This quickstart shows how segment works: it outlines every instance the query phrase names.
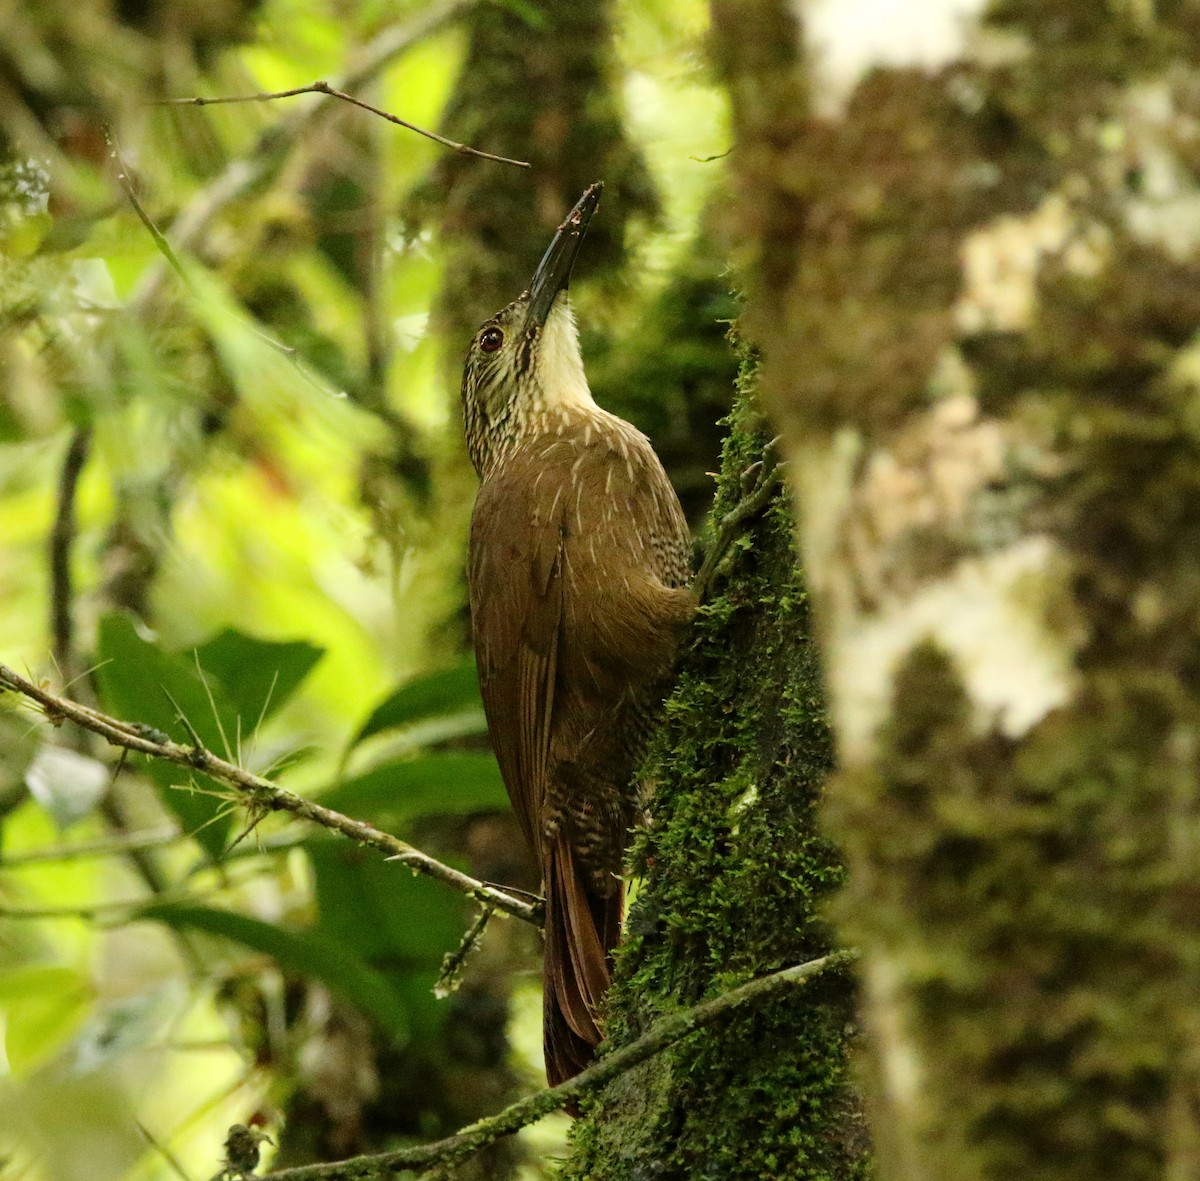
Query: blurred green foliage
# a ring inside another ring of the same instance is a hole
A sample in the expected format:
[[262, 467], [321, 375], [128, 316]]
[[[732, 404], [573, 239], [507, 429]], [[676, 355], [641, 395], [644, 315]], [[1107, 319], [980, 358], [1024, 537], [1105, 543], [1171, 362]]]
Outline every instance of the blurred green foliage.
[[[509, 874], [513, 842], [482, 823], [508, 809], [486, 742], [472, 665], [461, 649], [461, 539], [473, 489], [460, 460], [454, 381], [465, 318], [430, 316], [462, 287], [464, 249], [509, 276], [528, 273], [573, 187], [599, 177], [611, 181], [589, 282], [575, 292], [600, 399], [650, 430], [700, 513], [730, 361], [723, 342], [727, 287], [699, 221], [720, 172], [698, 161], [728, 147], [723, 104], [702, 70], [705, 6], [697, 0], [622, 0], [585, 16], [574, 5], [353, 0], [227, 0], [212, 5], [42, 0], [0, 6], [0, 600], [0, 658], [117, 715], [213, 750], [460, 863], [467, 856]], [[450, 1058], [449, 1017], [481, 1069], [507, 1052], [470, 980], [452, 1001], [435, 1000], [434, 980], [473, 915], [454, 892], [279, 816], [253, 817], [206, 780], [116, 753], [40, 721], [9, 696], [0, 701], [0, 1159], [28, 1181], [174, 1178], [173, 1157], [197, 1178], [213, 1174], [227, 1126], [259, 1115], [270, 1125], [300, 1093], [342, 1115], [349, 1144], [372, 1101], [406, 1107], [402, 1134], [427, 1137], [454, 1127], [445, 1080], [486, 1108], [499, 1098]], [[574, 36], [584, 21], [601, 64], [562, 92], [559, 129], [502, 118], [497, 77], [468, 72], [493, 28], [518, 74], [550, 69], [529, 47]], [[324, 77], [413, 122], [546, 164], [540, 175], [455, 155], [350, 107], [317, 97], [204, 108], [155, 105], [164, 97], [247, 94], [293, 87]], [[481, 957], [519, 984], [514, 1043], [537, 1045], [533, 943], [488, 934]], [[580, 170], [576, 149], [545, 161], [556, 134], [614, 145]], [[392, 1079], [363, 1049], [370, 1038], [403, 1056], [404, 1079]], [[142, 216], [175, 245], [179, 272], [168, 265]], [[494, 223], [494, 242], [464, 232], [463, 219]], [[46, 747], [69, 748], [77, 761], [35, 762]], [[79, 790], [97, 777], [109, 787], [96, 802]], [[518, 1064], [534, 1079], [536, 1048]]]

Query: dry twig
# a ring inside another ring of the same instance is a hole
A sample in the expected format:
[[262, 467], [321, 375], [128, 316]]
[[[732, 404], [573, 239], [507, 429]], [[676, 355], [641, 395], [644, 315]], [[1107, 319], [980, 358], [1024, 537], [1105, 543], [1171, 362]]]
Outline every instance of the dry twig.
[[197, 97], [159, 100], [158, 105], [179, 106], [201, 106], [272, 101], [307, 94], [320, 94], [335, 98], [363, 109], [401, 127], [410, 130], [458, 153], [528, 169], [532, 166], [527, 162], [490, 153], [450, 139], [439, 134], [422, 128], [331, 85], [327, 81], [319, 80], [310, 84], [277, 92], [263, 92], [245, 96]]
[[[218, 176], [196, 193], [180, 211], [172, 226], [171, 241], [177, 254], [194, 250], [216, 217], [228, 205], [273, 177], [294, 144], [301, 142], [334, 109], [332, 103], [319, 102], [293, 112], [278, 123], [264, 130], [248, 152], [230, 161]], [[406, 22], [390, 26], [357, 52], [355, 64], [338, 83], [338, 89], [352, 92], [368, 84], [406, 50], [444, 26], [466, 8], [470, 0], [435, 0]], [[151, 307], [159, 296], [166, 268], [163, 264], [148, 267], [130, 300], [130, 310], [136, 311]]]

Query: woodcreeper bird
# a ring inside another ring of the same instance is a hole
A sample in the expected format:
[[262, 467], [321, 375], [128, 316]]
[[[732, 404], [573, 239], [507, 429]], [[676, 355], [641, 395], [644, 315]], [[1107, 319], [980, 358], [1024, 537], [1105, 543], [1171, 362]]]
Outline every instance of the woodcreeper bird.
[[596, 183], [585, 192], [549, 245], [526, 292], [480, 326], [467, 353], [461, 394], [468, 450], [481, 480], [471, 522], [468, 571], [473, 640], [490, 735], [508, 792], [544, 884], [544, 1052], [551, 1086], [583, 1070], [601, 1039], [597, 1010], [610, 982], [611, 952], [621, 932], [623, 856], [638, 805], [634, 776], [668, 683], [677, 645], [693, 614], [687, 526], [675, 492], [645, 435], [595, 403], [588, 387], [567, 288], [570, 274], [603, 186]]

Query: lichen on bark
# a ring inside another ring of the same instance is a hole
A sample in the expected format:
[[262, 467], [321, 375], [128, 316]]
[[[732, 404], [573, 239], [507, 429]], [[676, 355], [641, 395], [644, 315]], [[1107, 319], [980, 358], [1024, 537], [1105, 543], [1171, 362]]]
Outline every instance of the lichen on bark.
[[[761, 262], [784, 233], [790, 266], [755, 267], [743, 326], [763, 352], [762, 400], [785, 432], [804, 504], [803, 537], [843, 767], [828, 792], [831, 829], [845, 845], [849, 884], [836, 903], [841, 932], [863, 951], [863, 1001], [873, 1085], [872, 1130], [883, 1176], [901, 1179], [1192, 1177], [1200, 1173], [1200, 1069], [1194, 1032], [1200, 958], [1198, 623], [1200, 616], [1200, 440], [1196, 428], [1196, 326], [1200, 321], [1195, 122], [1200, 105], [1193, 6], [1004, 0], [985, 19], [1002, 53], [935, 72], [875, 71], [834, 124], [798, 123], [787, 112], [736, 100], [745, 256]], [[763, 62], [726, 37], [734, 95], [752, 93]], [[872, 678], [854, 674], [853, 660], [881, 662]], [[780, 84], [768, 71], [756, 93], [771, 96]], [[979, 614], [988, 595], [1008, 611]]]
[[[782, 487], [762, 516], [734, 543], [726, 579], [700, 616], [645, 774], [657, 789], [634, 858], [645, 867], [619, 956], [606, 1027], [609, 1044], [620, 1045], [641, 1033], [654, 1018], [784, 965], [819, 957], [835, 945], [823, 909], [843, 877], [837, 852], [814, 823], [831, 757], [816, 654], [808, 632], [808, 598], [796, 563], [790, 505]], [[633, 1177], [717, 1179], [780, 1177], [837, 1181], [866, 1175], [865, 1140], [847, 1059], [852, 1037], [851, 982], [837, 975], [801, 995], [696, 1035], [604, 1090], [578, 1127], [565, 1176], [593, 1181]], [[761, 419], [744, 393], [735, 410], [723, 460], [715, 516], [728, 512], [755, 478], [765, 439]]]

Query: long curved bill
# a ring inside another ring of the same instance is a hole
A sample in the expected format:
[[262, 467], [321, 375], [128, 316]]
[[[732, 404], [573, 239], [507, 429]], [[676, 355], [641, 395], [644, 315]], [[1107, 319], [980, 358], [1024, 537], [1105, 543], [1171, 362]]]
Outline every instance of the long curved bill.
[[567, 289], [572, 269], [590, 221], [598, 206], [603, 186], [601, 181], [588, 187], [560, 227], [539, 263], [530, 286], [530, 297], [528, 315], [531, 322], [543, 327], [558, 294]]

